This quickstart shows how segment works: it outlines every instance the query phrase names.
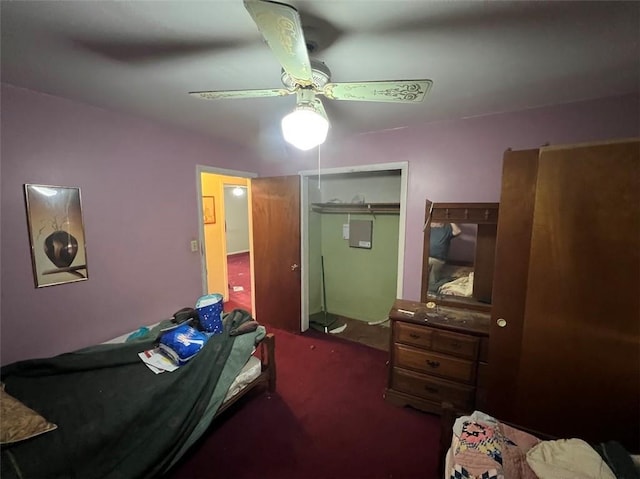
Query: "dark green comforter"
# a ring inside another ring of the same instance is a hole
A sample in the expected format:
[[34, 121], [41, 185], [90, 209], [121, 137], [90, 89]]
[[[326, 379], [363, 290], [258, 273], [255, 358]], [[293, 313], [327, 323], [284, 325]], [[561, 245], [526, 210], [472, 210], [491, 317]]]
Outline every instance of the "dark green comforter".
[[58, 426], [57, 430], [23, 442], [2, 448], [2, 477], [45, 478], [59, 477], [80, 479], [157, 477], [174, 459], [203, 416], [236, 338], [228, 335], [229, 328], [225, 326], [225, 332], [211, 337], [196, 357], [173, 373], [153, 374], [140, 360], [137, 353], [152, 347], [152, 341], [100, 346], [47, 359], [23, 361], [3, 367], [1, 373], [6, 391]]

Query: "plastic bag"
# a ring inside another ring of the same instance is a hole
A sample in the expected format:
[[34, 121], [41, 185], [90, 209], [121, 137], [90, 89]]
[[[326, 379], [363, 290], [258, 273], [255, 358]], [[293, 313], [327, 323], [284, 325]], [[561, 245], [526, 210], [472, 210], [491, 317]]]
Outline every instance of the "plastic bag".
[[178, 365], [183, 365], [197, 354], [204, 346], [208, 339], [207, 335], [193, 328], [187, 324], [183, 324], [165, 333], [160, 337], [159, 347], [162, 352]]

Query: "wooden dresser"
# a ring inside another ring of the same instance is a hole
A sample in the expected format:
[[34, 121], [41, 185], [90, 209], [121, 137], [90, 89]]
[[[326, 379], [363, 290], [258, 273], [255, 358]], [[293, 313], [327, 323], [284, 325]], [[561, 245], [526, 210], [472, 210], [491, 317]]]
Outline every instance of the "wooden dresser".
[[451, 308], [427, 309], [424, 303], [397, 299], [389, 315], [392, 327], [388, 383], [385, 395], [386, 400], [398, 406], [409, 405], [421, 410], [440, 414], [442, 402], [450, 402], [458, 411], [470, 411], [483, 405], [484, 391], [484, 381], [488, 351], [489, 315], [485, 313]]

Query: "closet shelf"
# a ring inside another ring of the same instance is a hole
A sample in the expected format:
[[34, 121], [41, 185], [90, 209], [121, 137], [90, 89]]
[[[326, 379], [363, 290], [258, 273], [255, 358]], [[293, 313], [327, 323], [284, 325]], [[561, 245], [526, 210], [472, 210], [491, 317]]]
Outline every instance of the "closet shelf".
[[375, 214], [399, 214], [400, 210], [400, 203], [366, 203], [360, 204], [338, 203], [312, 203], [312, 210], [321, 213], [332, 213]]

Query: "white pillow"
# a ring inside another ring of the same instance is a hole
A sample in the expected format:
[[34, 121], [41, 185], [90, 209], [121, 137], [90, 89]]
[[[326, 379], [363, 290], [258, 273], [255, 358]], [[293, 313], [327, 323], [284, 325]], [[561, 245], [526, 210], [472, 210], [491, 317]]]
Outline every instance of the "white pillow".
[[563, 439], [554, 441], [542, 441], [527, 452], [527, 462], [540, 479], [616, 479], [613, 473], [601, 456], [590, 446], [586, 442], [579, 439]]

